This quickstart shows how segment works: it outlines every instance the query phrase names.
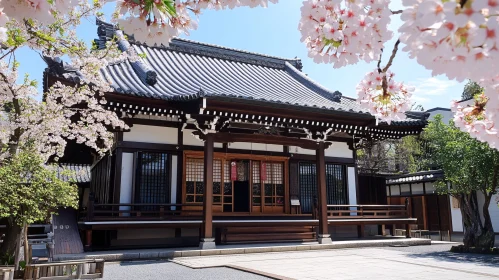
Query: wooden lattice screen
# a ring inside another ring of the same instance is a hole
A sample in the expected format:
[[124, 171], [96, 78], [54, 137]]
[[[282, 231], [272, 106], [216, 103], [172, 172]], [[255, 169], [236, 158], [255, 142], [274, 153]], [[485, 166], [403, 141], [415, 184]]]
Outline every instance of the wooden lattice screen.
[[260, 206], [261, 204], [261, 186], [262, 188], [261, 181], [261, 177], [260, 170], [261, 162], [259, 161], [252, 161], [252, 192], [253, 198], [252, 205], [255, 206]]
[[93, 192], [95, 196], [95, 203], [110, 203], [111, 202], [110, 184], [112, 156], [106, 155], [92, 168], [91, 173], [91, 179], [90, 186], [91, 192]]
[[265, 195], [264, 200], [265, 198], [265, 206], [282, 206], [284, 203], [284, 186], [283, 179], [284, 167], [283, 163], [270, 162], [266, 162], [266, 177], [264, 181]]
[[[326, 164], [326, 178], [327, 200], [327, 204], [339, 204], [343, 205], [348, 204], [348, 194], [346, 180], [346, 168], [344, 165]], [[317, 184], [316, 167], [315, 163], [305, 162], [299, 162], [299, 178], [300, 198], [300, 202], [302, 210], [302, 213], [312, 213], [313, 201], [314, 196], [317, 196]]]
[[186, 167], [185, 171], [186, 173], [186, 194], [185, 198], [187, 203], [198, 202], [203, 202], [204, 180], [204, 162], [202, 158], [187, 158], [185, 165]]
[[344, 205], [348, 204], [348, 196], [346, 180], [346, 174], [345, 176], [346, 169], [344, 165], [326, 164], [326, 176], [327, 198], [327, 203], [330, 204], [340, 205]]
[[135, 203], [148, 204], [163, 204], [170, 203], [170, 198], [171, 194], [170, 187], [170, 177], [169, 156], [165, 153], [161, 153], [139, 152], [138, 155], [135, 191]]

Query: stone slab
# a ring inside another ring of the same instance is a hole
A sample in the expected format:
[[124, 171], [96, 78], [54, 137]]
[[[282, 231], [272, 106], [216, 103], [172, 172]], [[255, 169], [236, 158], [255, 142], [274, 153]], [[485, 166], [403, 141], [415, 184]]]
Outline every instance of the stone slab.
[[110, 262], [119, 261], [125, 261], [141, 259], [171, 259], [183, 257], [209, 256], [220, 255], [247, 254], [259, 253], [278, 252], [306, 251], [317, 250], [343, 249], [354, 248], [377, 247], [400, 245], [416, 246], [427, 245], [431, 245], [431, 240], [415, 238], [407, 239], [386, 239], [366, 240], [334, 241], [330, 244], [307, 243], [293, 244], [278, 243], [274, 244], [244, 245], [220, 245], [215, 249], [202, 250], [198, 249], [191, 250], [187, 248], [177, 249], [160, 249], [119, 251], [97, 252], [90, 252], [82, 254], [60, 255], [55, 256], [54, 261], [100, 258]]

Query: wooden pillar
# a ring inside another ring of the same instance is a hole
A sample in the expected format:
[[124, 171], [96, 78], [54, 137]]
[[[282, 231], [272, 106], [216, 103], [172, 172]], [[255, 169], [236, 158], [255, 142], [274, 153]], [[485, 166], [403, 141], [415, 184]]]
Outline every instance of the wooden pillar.
[[214, 145], [213, 134], [207, 134], [205, 138], [204, 149], [204, 188], [203, 211], [203, 222], [201, 232], [201, 236], [200, 249], [211, 249], [215, 248], [215, 241], [213, 237], [212, 209], [213, 199], [213, 155]]
[[324, 142], [319, 142], [319, 145], [316, 151], [316, 164], [318, 199], [318, 207], [319, 229], [319, 233], [318, 240], [320, 244], [324, 244], [333, 243], [328, 232], [327, 202], [326, 178], [325, 155], [325, 146]]
[[85, 251], [92, 251], [92, 231], [91, 229], [87, 229], [86, 231], [85, 229], [85, 238], [86, 236], [85, 245]]

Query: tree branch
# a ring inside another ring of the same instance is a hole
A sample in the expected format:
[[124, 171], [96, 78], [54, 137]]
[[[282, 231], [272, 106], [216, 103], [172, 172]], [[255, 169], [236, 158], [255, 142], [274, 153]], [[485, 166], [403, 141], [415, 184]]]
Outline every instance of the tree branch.
[[383, 52], [383, 48], [382, 47], [379, 59], [377, 64], [378, 72], [379, 73], [381, 73], [382, 72], [380, 64], [381, 64], [382, 56]]
[[400, 14], [404, 11], [402, 10], [397, 10], [395, 11], [391, 11], [393, 15], [394, 14]]
[[382, 72], [386, 72], [392, 64], [398, 50], [398, 45], [400, 44], [400, 40], [397, 40], [392, 51], [392, 53], [386, 66], [384, 67]]

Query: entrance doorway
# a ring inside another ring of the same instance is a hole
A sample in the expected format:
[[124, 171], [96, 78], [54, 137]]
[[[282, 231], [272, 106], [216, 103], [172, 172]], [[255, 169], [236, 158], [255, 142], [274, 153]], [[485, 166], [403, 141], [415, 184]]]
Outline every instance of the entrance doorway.
[[234, 203], [234, 212], [250, 212], [250, 192], [249, 169], [249, 160], [240, 160], [236, 162], [237, 174], [236, 179], [234, 182], [234, 191], [233, 195]]

